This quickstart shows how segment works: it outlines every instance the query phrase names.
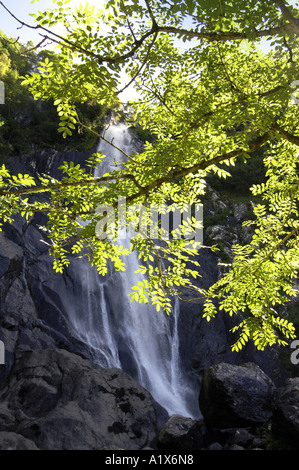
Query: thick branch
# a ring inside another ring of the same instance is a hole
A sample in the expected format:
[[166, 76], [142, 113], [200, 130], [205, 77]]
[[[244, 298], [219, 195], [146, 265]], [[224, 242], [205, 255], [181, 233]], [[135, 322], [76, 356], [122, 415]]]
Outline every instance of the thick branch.
[[289, 132], [285, 130], [280, 126], [276, 123], [273, 125], [273, 129], [277, 131], [284, 139], [298, 146], [299, 146], [299, 136], [294, 135]]
[[177, 170], [174, 170], [166, 175], [150, 183], [142, 188], [139, 192], [132, 195], [127, 198], [127, 202], [131, 202], [140, 197], [150, 192], [154, 189], [160, 186], [164, 183], [187, 175], [193, 173], [203, 170], [211, 166], [216, 165], [226, 160], [237, 157], [243, 153], [252, 153], [260, 147], [268, 140], [269, 136], [269, 132], [267, 132], [259, 137], [251, 144], [250, 148], [246, 152], [244, 149], [240, 148], [224, 154], [215, 157], [209, 160], [200, 161], [200, 162], [190, 167]]
[[[158, 26], [159, 33], [160, 32], [172, 33], [181, 36], [186, 36], [190, 38], [205, 39], [211, 42], [217, 41], [226, 42], [224, 41], [245, 40], [250, 40], [246, 34], [241, 32], [222, 32], [218, 33], [214, 32], [200, 32], [189, 30], [183, 28], [179, 28], [168, 26]], [[286, 32], [292, 29], [290, 24], [286, 24], [282, 26], [256, 31], [255, 38], [259, 38], [277, 35], [282, 35]]]
[[[179, 36], [186, 36], [190, 38], [205, 39], [209, 41], [222, 41], [241, 40], [248, 39], [247, 34], [240, 32], [201, 32], [169, 26], [157, 25], [148, 0], [146, 2], [149, 14], [152, 20], [152, 28], [145, 32], [139, 40], [135, 40], [133, 46], [130, 51], [119, 55], [111, 56], [104, 56], [93, 52], [89, 49], [82, 47], [76, 43], [58, 34], [53, 32], [39, 24], [32, 26], [20, 20], [0, 0], [0, 5], [20, 24], [31, 29], [46, 31], [46, 35], [41, 35], [44, 39], [43, 41], [47, 39], [57, 43], [72, 50], [96, 59], [99, 64], [106, 63], [115, 64], [123, 62], [132, 57], [133, 57], [146, 40], [146, 39], [155, 34], [162, 33], [175, 34]], [[286, 8], [283, 0], [277, 0], [276, 2], [289, 22], [284, 25], [259, 31], [256, 31], [255, 37], [258, 38], [278, 35], [282, 35], [288, 31], [293, 30], [299, 35], [298, 21], [294, 18]]]
[[5, 189], [0, 191], [0, 196], [19, 196], [27, 194], [33, 194], [52, 191], [57, 189], [88, 186], [89, 185], [98, 184], [103, 182], [107, 182], [119, 179], [130, 179], [136, 182], [134, 175], [128, 174], [123, 174], [119, 176], [116, 175], [112, 176], [106, 176], [84, 180], [77, 181], [73, 182], [61, 182], [44, 186], [39, 186], [21, 189], [16, 190], [10, 189], [12, 190]]
[[275, 0], [275, 4], [279, 7], [282, 13], [282, 14], [292, 27], [293, 31], [298, 35], [299, 35], [299, 20], [293, 16], [289, 9], [288, 9], [284, 0]]

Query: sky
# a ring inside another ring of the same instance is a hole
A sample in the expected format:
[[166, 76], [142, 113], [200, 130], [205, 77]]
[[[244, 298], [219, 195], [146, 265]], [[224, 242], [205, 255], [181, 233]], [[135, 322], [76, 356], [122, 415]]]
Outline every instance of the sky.
[[[25, 44], [30, 40], [37, 44], [41, 41], [42, 38], [36, 30], [23, 26], [6, 11], [0, 3], [0, 29], [9, 37], [18, 39], [21, 43]], [[44, 11], [49, 8], [54, 8], [57, 6], [50, 0], [2, 0], [3, 4], [19, 19], [24, 22], [34, 26], [34, 18], [30, 17], [30, 13], [38, 13], [39, 10]], [[131, 86], [121, 96], [122, 101], [126, 101], [136, 95], [136, 93]], [[89, 5], [94, 5], [98, 8], [101, 9], [106, 1], [104, 0], [88, 0]], [[70, 0], [70, 3], [66, 6], [74, 7], [81, 3], [85, 4], [87, 0]]]
[[[38, 13], [39, 10], [44, 11], [49, 8], [55, 8], [55, 4], [53, 4], [52, 0], [35, 0], [33, 4], [31, 0], [3, 0], [3, 4], [19, 19], [31, 25], [34, 25], [34, 19], [29, 15], [32, 13]], [[20, 42], [25, 44], [27, 41], [32, 40], [35, 42], [35, 40], [39, 41], [41, 39], [37, 31], [24, 27], [20, 28], [20, 24], [12, 18], [10, 14], [0, 5], [0, 29], [8, 36], [15, 38], [20, 37]], [[104, 4], [104, 0], [88, 0], [88, 4], [97, 6], [99, 9]], [[83, 0], [71, 0], [68, 6], [72, 7], [86, 2]]]
[[[44, 11], [49, 8], [55, 8], [55, 4], [50, 0], [1, 0], [17, 18], [29, 24], [34, 26], [34, 20], [30, 15], [30, 13], [38, 13], [39, 10]], [[0, 28], [8, 37], [19, 38], [21, 43], [26, 44], [27, 41], [31, 40], [37, 44], [41, 39], [37, 31], [28, 28], [24, 26], [22, 27], [0, 4]], [[102, 8], [106, 0], [70, 0], [70, 2], [67, 6], [73, 7], [87, 1], [90, 5], [94, 5], [98, 8]], [[289, 0], [289, 3], [296, 4], [296, 0]]]
[[[33, 41], [35, 45], [40, 42], [42, 38], [36, 30], [23, 26], [8, 13], [0, 3], [0, 30], [9, 37], [17, 39], [23, 44], [25, 44], [29, 41]], [[38, 13], [38, 11], [44, 11], [50, 8], [57, 8], [57, 5], [53, 4], [52, 0], [36, 0], [32, 2], [32, 0], [3, 0], [3, 4], [10, 10], [12, 14], [22, 21], [33, 26], [35, 25], [34, 19], [29, 15], [32, 13]], [[71, 7], [79, 6], [81, 2], [82, 4], [88, 3], [95, 6], [100, 10], [106, 2], [105, 0], [71, 0], [66, 6]], [[121, 94], [119, 96], [122, 101], [125, 102], [138, 96], [132, 86], [128, 88]], [[123, 78], [122, 87], [128, 82], [128, 78]]]

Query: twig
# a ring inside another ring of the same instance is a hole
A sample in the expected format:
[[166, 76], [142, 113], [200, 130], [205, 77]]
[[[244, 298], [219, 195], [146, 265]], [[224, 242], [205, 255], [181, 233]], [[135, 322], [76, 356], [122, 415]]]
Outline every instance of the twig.
[[131, 80], [119, 91], [118, 90], [117, 95], [121, 93], [126, 89], [133, 83], [140, 73], [142, 69], [146, 64], [148, 60], [150, 51], [152, 48], [156, 40], [158, 34], [157, 31], [154, 35], [154, 37], [147, 51], [146, 57], [140, 66], [138, 70]]
[[129, 155], [123, 150], [119, 147], [114, 144], [113, 143], [113, 138], [112, 141], [107, 140], [104, 136], [95, 131], [81, 122], [76, 112], [77, 119], [77, 123], [84, 128], [93, 133], [101, 139], [123, 154], [125, 157], [133, 162], [137, 165], [142, 166], [146, 166], [146, 165], [142, 163], [137, 161]]

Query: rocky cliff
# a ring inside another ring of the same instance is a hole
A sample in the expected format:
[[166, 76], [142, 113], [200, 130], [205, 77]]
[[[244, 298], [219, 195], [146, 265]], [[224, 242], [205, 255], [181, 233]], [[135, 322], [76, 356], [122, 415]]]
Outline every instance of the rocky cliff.
[[[69, 303], [77, 304], [84, 317], [84, 302], [79, 300], [87, 287], [81, 285], [76, 274], [76, 259], [62, 275], [54, 273], [44, 233], [40, 229], [41, 217], [34, 217], [28, 224], [17, 216], [13, 225], [5, 225], [4, 230], [0, 235], [0, 340], [5, 344], [5, 365], [0, 365], [1, 393], [0, 422], [0, 448], [41, 449], [99, 449], [114, 446], [125, 449], [139, 449], [163, 447], [163, 438], [159, 445], [158, 436], [168, 418], [166, 411], [154, 400], [150, 393], [130, 376], [130, 370], [108, 369], [99, 366], [96, 360], [96, 352], [77, 335], [66, 308]], [[277, 387], [284, 382], [286, 375], [277, 349], [258, 353], [250, 345], [241, 353], [231, 353], [232, 338], [230, 334], [233, 319], [220, 315], [211, 324], [201, 319], [201, 304], [182, 303], [179, 324], [180, 354], [183, 366], [188, 373], [195, 395], [199, 395], [205, 370], [216, 364], [224, 363], [238, 365], [247, 362], [255, 363]], [[48, 150], [25, 156], [21, 159], [11, 158], [8, 164], [17, 172], [57, 174], [59, 165], [65, 160], [81, 163], [88, 157], [84, 152], [56, 152]], [[229, 215], [229, 225], [210, 226], [207, 235], [224, 242], [224, 251], [229, 257], [229, 245], [234, 237], [248, 236], [240, 228], [244, 207], [234, 207]], [[205, 249], [199, 254], [203, 278], [200, 282], [211, 283], [220, 275], [217, 258]], [[223, 202], [212, 192], [205, 209], [208, 215], [214, 214]]]

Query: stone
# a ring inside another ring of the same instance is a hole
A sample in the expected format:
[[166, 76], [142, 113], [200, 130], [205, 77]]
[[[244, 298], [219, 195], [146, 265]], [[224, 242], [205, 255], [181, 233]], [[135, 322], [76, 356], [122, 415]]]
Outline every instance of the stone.
[[39, 450], [38, 448], [33, 441], [30, 440], [19, 434], [17, 434], [13, 432], [9, 432], [1, 431], [0, 434], [0, 450]]
[[232, 451], [237, 450], [245, 450], [244, 447], [240, 446], [236, 444], [234, 444], [227, 449], [228, 450], [234, 450]]
[[223, 450], [223, 446], [220, 443], [216, 442], [214, 443], [213, 443], [208, 446], [208, 450], [213, 450], [211, 451], [219, 450]]
[[233, 206], [234, 217], [237, 223], [238, 222], [239, 223], [244, 221], [253, 216], [253, 212], [251, 203], [235, 203]]
[[11, 371], [9, 382], [2, 392], [0, 399], [0, 431], [13, 432], [33, 442], [39, 450], [96, 450], [112, 446], [128, 450], [137, 450], [146, 447], [154, 447], [158, 434], [168, 417], [166, 411], [154, 401], [149, 392], [122, 371], [118, 369], [104, 369], [92, 367], [88, 361], [63, 349], [46, 349], [42, 350], [17, 352], [16, 361]]
[[283, 441], [297, 450], [299, 449], [299, 377], [291, 378], [286, 381], [285, 385], [278, 390], [277, 397], [273, 411], [272, 424], [272, 433], [274, 437]]
[[22, 248], [12, 241], [8, 239], [2, 231], [0, 233], [0, 277], [5, 273], [15, 271], [20, 271], [22, 268], [23, 252]]
[[249, 363], [240, 366], [225, 363], [221, 363], [210, 367], [205, 371], [202, 382], [199, 399], [199, 405], [205, 421], [209, 427], [226, 428], [243, 427], [262, 424], [268, 420], [272, 414], [272, 404], [276, 389], [271, 379], [255, 364]]
[[236, 429], [233, 439], [234, 444], [235, 444], [246, 447], [251, 444], [251, 443], [254, 439], [255, 436], [246, 429], [244, 428], [239, 428], [241, 429]]
[[185, 451], [198, 450], [203, 446], [205, 431], [203, 420], [195, 420], [175, 414], [171, 416], [162, 429], [159, 435], [158, 445], [160, 449], [172, 451]]
[[257, 437], [255, 437], [252, 442], [252, 448], [255, 449], [259, 449], [263, 447], [263, 440], [261, 438]]

